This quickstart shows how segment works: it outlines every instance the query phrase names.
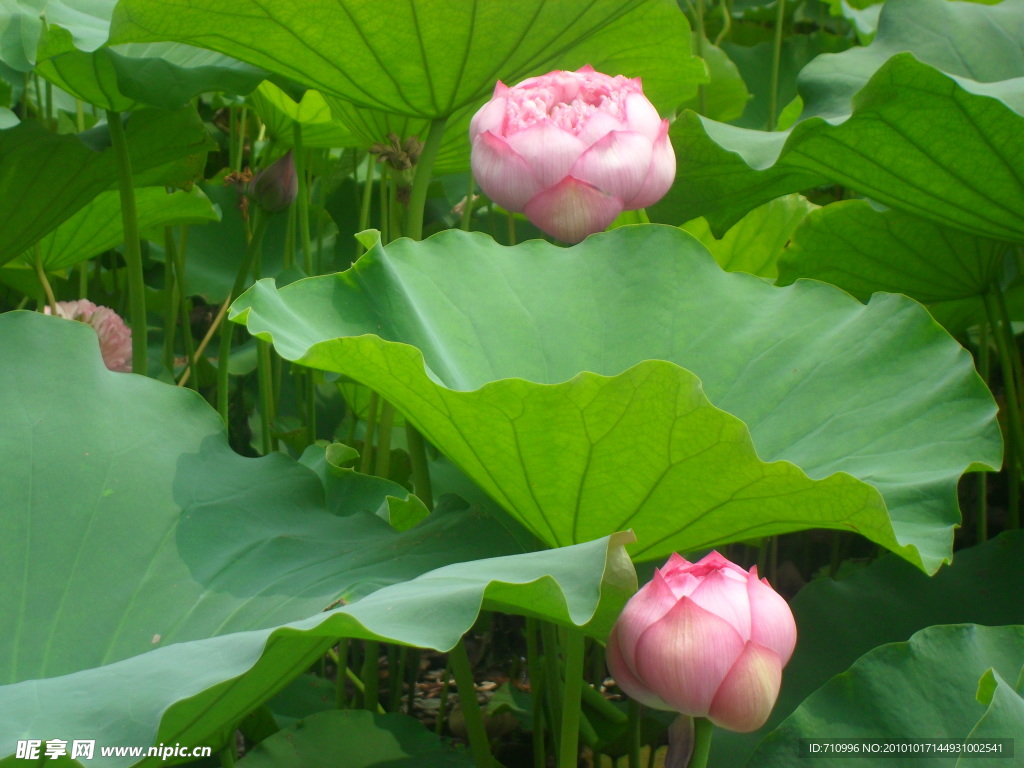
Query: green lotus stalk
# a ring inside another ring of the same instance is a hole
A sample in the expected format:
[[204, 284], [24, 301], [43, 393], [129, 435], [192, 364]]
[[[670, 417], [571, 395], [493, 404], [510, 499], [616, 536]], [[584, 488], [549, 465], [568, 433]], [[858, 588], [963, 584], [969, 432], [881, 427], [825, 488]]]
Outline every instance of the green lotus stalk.
[[538, 651], [538, 636], [537, 619], [527, 618], [525, 630], [527, 645], [527, 659], [529, 674], [532, 709], [531, 714], [532, 739], [534, 762], [534, 768], [545, 768], [546, 762], [544, 751], [545, 737], [544, 731], [543, 694], [543, 668], [540, 662]]
[[[366, 230], [369, 226], [369, 218], [371, 205], [375, 162], [372, 157], [368, 155], [366, 160], [367, 164], [367, 169], [361, 202], [359, 224], [359, 232]], [[365, 249], [361, 242], [357, 241], [356, 252], [357, 259], [363, 253]]]
[[433, 510], [432, 487], [426, 456], [424, 440], [420, 432], [406, 419], [406, 436], [412, 471], [414, 492], [429, 510]]
[[313, 256], [310, 233], [309, 220], [309, 198], [308, 181], [306, 173], [306, 154], [303, 144], [301, 123], [295, 122], [293, 128], [293, 154], [298, 185], [297, 211], [300, 239], [303, 251], [303, 268], [307, 275], [313, 275]]
[[[248, 245], [245, 256], [237, 274], [231, 292], [225, 301], [225, 307], [242, 293], [257, 255], [260, 251], [269, 220], [269, 215], [259, 211], [255, 213], [256, 225]], [[231, 350], [231, 342], [233, 326], [225, 321], [221, 327], [220, 346], [217, 373], [217, 395], [218, 411], [225, 423], [228, 424], [228, 389], [229, 383], [228, 372]]]
[[558, 768], [576, 768], [578, 761], [582, 687], [584, 652], [584, 635], [579, 629], [571, 628], [566, 633], [567, 637], [563, 647], [565, 655], [565, 679]]
[[363, 708], [371, 712], [376, 711], [380, 707], [379, 698], [379, 662], [380, 646], [379, 642], [367, 640], [364, 644], [364, 656], [361, 677], [363, 685]]
[[476, 696], [476, 691], [471, 668], [464, 642], [462, 638], [449, 653], [449, 661], [455, 678], [473, 756], [476, 768], [491, 768], [493, 764], [489, 743], [480, 706]]
[[771, 131], [775, 130], [778, 120], [778, 102], [782, 44], [786, 0], [778, 0], [773, 46], [773, 57], [771, 75], [771, 83], [769, 91], [769, 118], [767, 130]]
[[710, 749], [713, 730], [713, 725], [709, 719], [699, 717], [694, 719], [694, 740], [693, 749], [688, 768], [706, 768]]
[[124, 254], [127, 268], [129, 291], [129, 313], [133, 344], [132, 371], [146, 376], [148, 363], [148, 349], [147, 318], [141, 248], [131, 162], [120, 112], [108, 110], [106, 116], [118, 173], [118, 180], [125, 245]]
[[416, 163], [416, 171], [410, 195], [408, 213], [406, 223], [406, 235], [412, 239], [417, 240], [422, 239], [422, 228], [426, 198], [433, 166], [441, 145], [447, 117], [441, 117], [432, 121], [420, 155]]

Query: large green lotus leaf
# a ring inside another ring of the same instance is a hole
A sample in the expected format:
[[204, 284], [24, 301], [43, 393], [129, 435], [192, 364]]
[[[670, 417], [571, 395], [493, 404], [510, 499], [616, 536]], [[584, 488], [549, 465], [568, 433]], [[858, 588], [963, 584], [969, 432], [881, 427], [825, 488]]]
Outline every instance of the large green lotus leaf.
[[882, 644], [906, 641], [917, 631], [932, 625], [970, 623], [987, 625], [1024, 624], [1024, 602], [1011, 598], [1024, 593], [1024, 572], [1019, 565], [1024, 559], [1024, 531], [1010, 531], [979, 545], [957, 551], [953, 563], [930, 578], [895, 556], [886, 556], [844, 580], [820, 579], [807, 584], [791, 601], [799, 636], [795, 653], [784, 671], [779, 699], [766, 725], [751, 734], [719, 732], [712, 743], [712, 764], [743, 765], [761, 740], [767, 736], [811, 694], [866, 653]]
[[[100, 194], [66, 221], [42, 238], [38, 244], [40, 258], [45, 269], [51, 271], [65, 269], [122, 243], [124, 239], [119, 191], [108, 191]], [[185, 224], [197, 224], [220, 221], [220, 215], [205, 195], [196, 187], [189, 191], [167, 191], [164, 187], [135, 189], [138, 224], [140, 229]], [[23, 255], [22, 261], [31, 265], [35, 257], [35, 248]]]
[[861, 299], [866, 299], [875, 291], [903, 293], [927, 305], [934, 316], [952, 332], [957, 332], [985, 317], [983, 296], [1003, 282], [1008, 244], [963, 232], [894, 210], [879, 211], [865, 200], [839, 202], [813, 211], [794, 232], [792, 241], [779, 262], [779, 284], [788, 284], [801, 277], [823, 280], [838, 286]]
[[[115, 188], [117, 183], [117, 164], [105, 126], [99, 129], [99, 143], [106, 148], [99, 151], [74, 135], [59, 135], [48, 131], [35, 121], [25, 121], [15, 127], [0, 133], [0, 228], [4, 233], [0, 246], [0, 265], [19, 256], [45, 235], [85, 206], [105, 190]], [[202, 172], [205, 156], [212, 144], [195, 109], [188, 107], [178, 111], [144, 110], [132, 114], [125, 127], [132, 167], [138, 186], [182, 186]]]
[[648, 559], [723, 542], [812, 527], [836, 527], [858, 531], [931, 571], [948, 557], [953, 527], [960, 521], [954, 492], [959, 475], [974, 461], [998, 467], [1001, 449], [993, 402], [967, 355], [917, 304], [902, 297], [881, 294], [866, 307], [828, 285], [807, 281], [780, 290], [751, 275], [723, 272], [695, 239], [673, 227], [624, 226], [567, 249], [532, 240], [507, 249], [482, 234], [448, 231], [419, 242], [379, 243], [348, 272], [302, 281], [278, 290], [263, 280], [235, 303], [230, 314], [261, 338], [273, 340], [281, 356], [312, 367], [342, 373], [381, 392], [482, 488], [549, 545], [561, 546], [632, 526], [640, 541], [633, 554]]
[[729, 229], [722, 238], [715, 238], [706, 219], [699, 218], [684, 224], [681, 228], [697, 237], [709, 250], [724, 270], [731, 271], [741, 271], [768, 278], [775, 278], [778, 273], [778, 262], [799, 224], [817, 207], [798, 194], [793, 194], [778, 198], [751, 211]]
[[[94, 332], [84, 324], [22, 312], [0, 316], [0, 335], [7, 364], [0, 373], [3, 475], [0, 480], [5, 536], [0, 546], [0, 571], [10, 588], [0, 598], [0, 643], [6, 650], [0, 666], [0, 743], [6, 756], [20, 738], [95, 738], [99, 744], [223, 743], [240, 718], [298, 674], [340, 636], [372, 638], [441, 649], [450, 648], [474, 622], [482, 606], [580, 625], [602, 638], [637, 583], [620, 535], [557, 552], [523, 553], [495, 522], [467, 511], [442, 510], [406, 533], [397, 533], [374, 514], [325, 510], [323, 486], [308, 469], [279, 453], [256, 461], [232, 453], [217, 415], [195, 394], [141, 377], [110, 372], [102, 365]], [[134, 761], [122, 758], [100, 763], [124, 766]], [[341, 597], [342, 607], [323, 613]], [[382, 482], [379, 496], [394, 491]]]
[[337, 768], [339, 754], [345, 754], [344, 768], [468, 768], [474, 764], [468, 750], [456, 751], [452, 746], [443, 742], [414, 718], [392, 713], [381, 715], [365, 711], [348, 711], [332, 710], [315, 714], [261, 742], [237, 764], [243, 768]]
[[684, 16], [672, 0], [597, 0], [585, 6], [534, 0], [517, 4], [514, 14], [501, 4], [468, 4], [459, 0], [418, 0], [386, 10], [366, 3], [290, 0], [262, 6], [243, 0], [196, 0], [168, 3], [161, 0], [128, 0], [115, 9], [111, 31], [111, 42], [174, 40], [220, 51], [327, 93], [333, 93], [360, 106], [421, 119], [448, 117], [460, 108], [481, 103], [490, 96], [497, 78], [511, 83], [554, 68], [576, 68], [588, 63], [644, 78], [645, 90], [662, 112], [670, 113], [706, 75], [703, 63], [690, 55], [689, 30]]
[[676, 185], [651, 214], [658, 220], [678, 223], [680, 217], [706, 216], [719, 233], [752, 208], [778, 195], [829, 182], [841, 184], [895, 208], [982, 236], [1018, 242], [1024, 240], [1024, 150], [1016, 139], [1024, 127], [1024, 56], [1019, 42], [1024, 32], [1024, 3], [990, 6], [942, 0], [906, 0], [884, 5], [878, 36], [870, 46], [817, 58], [802, 71], [798, 87], [806, 106], [802, 118], [791, 130], [773, 133], [745, 130], [685, 113], [671, 129], [679, 163]]
[[[789, 767], [800, 763], [799, 740], [859, 738], [880, 739], [937, 738], [965, 740], [986, 713], [986, 707], [975, 698], [981, 680], [992, 668], [1002, 679], [1015, 681], [1024, 662], [1024, 626], [984, 627], [970, 623], [925, 628], [906, 641], [876, 648], [813, 694], [756, 750], [747, 764], [749, 768]], [[948, 761], [915, 755], [900, 757], [870, 757], [870, 764], [896, 767], [941, 764]], [[816, 768], [842, 768], [850, 763], [851, 755], [821, 754], [811, 761]], [[998, 738], [1020, 741], [1024, 736], [1024, 720], [1016, 720]], [[991, 764], [993, 757], [981, 764]]]
[[266, 75], [264, 71], [221, 54], [181, 44], [165, 43], [142, 45], [124, 45], [109, 49], [105, 45], [116, 0], [73, 0], [62, 2], [42, 0], [35, 13], [44, 15], [47, 23], [34, 54], [38, 60], [36, 70], [39, 74], [80, 99], [103, 109], [126, 111], [146, 105], [167, 109], [178, 109], [196, 95], [208, 91], [225, 91], [241, 94], [249, 93]]

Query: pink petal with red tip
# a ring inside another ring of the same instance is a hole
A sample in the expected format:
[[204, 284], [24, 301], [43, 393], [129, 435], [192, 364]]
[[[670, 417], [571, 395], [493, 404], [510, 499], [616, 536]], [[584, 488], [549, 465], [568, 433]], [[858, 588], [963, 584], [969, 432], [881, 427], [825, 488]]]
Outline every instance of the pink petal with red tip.
[[723, 681], [711, 705], [708, 716], [716, 725], [737, 732], [751, 732], [761, 727], [767, 720], [778, 696], [781, 683], [782, 664], [777, 654], [771, 650], [752, 642], [747, 645]]
[[751, 638], [751, 615], [747, 584], [746, 573], [741, 576], [725, 568], [718, 568], [708, 573], [688, 597], [703, 608], [728, 622], [738, 633], [744, 643]]
[[473, 144], [471, 163], [474, 178], [481, 188], [494, 202], [511, 211], [522, 211], [527, 202], [541, 190], [542, 186], [526, 161], [503, 139], [488, 131], [479, 134]]
[[621, 650], [622, 645], [618, 638], [619, 625], [617, 624], [613, 629], [609, 637], [606, 652], [606, 660], [609, 670], [617, 685], [632, 698], [645, 705], [658, 709], [667, 710], [672, 709], [654, 693], [648, 689], [640, 679], [636, 677], [623, 657]]
[[569, 173], [570, 169], [587, 147], [578, 138], [562, 129], [549, 119], [543, 119], [507, 138], [510, 146], [524, 158], [536, 177], [544, 187], [550, 187], [562, 181]]
[[661, 619], [644, 632], [636, 646], [635, 657], [638, 676], [647, 683], [654, 692], [674, 709], [684, 714], [706, 716], [720, 685], [742, 652], [745, 645], [737, 632], [725, 621], [702, 608], [688, 598], [683, 598]]
[[756, 571], [748, 575], [747, 588], [751, 613], [751, 640], [774, 651], [779, 657], [783, 666], [789, 661], [795, 648], [797, 633], [794, 617], [788, 603], [770, 585], [756, 578]]
[[652, 159], [652, 146], [649, 140], [641, 134], [627, 131], [614, 131], [605, 135], [582, 154], [570, 170], [570, 175], [591, 184], [624, 200], [629, 200], [636, 196], [645, 180]]
[[606, 194], [592, 185], [567, 175], [555, 186], [546, 188], [528, 201], [522, 210], [536, 226], [548, 234], [567, 243], [576, 243], [593, 233], [603, 231], [622, 212], [622, 199]]
[[668, 134], [669, 123], [666, 119], [662, 125], [657, 139], [654, 144], [650, 169], [637, 195], [626, 203], [626, 210], [632, 210], [642, 208], [652, 205], [662, 198], [672, 185], [675, 177], [676, 167], [676, 158]]

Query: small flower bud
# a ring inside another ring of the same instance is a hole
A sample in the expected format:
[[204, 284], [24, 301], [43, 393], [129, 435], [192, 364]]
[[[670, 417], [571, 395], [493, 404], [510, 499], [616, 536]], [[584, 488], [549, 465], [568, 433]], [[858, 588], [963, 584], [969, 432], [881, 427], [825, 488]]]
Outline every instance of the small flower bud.
[[246, 194], [267, 213], [273, 213], [285, 210], [296, 200], [298, 192], [298, 181], [291, 149], [286, 154], [258, 173], [248, 183]]

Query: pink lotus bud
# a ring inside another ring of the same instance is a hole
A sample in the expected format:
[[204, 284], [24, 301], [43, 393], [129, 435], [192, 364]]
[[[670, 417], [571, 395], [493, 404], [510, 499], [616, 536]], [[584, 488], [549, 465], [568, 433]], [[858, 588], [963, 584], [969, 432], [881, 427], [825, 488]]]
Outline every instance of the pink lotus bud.
[[720, 727], [739, 732], [753, 731], [765, 723], [778, 696], [782, 669], [791, 657], [796, 641], [796, 625], [788, 604], [764, 579], [758, 579], [755, 565], [749, 573], [714, 551], [694, 565], [676, 554], [628, 602], [608, 638], [607, 661], [615, 682], [635, 700], [652, 707], [707, 718]]
[[[80, 321], [89, 325], [96, 331], [99, 339], [101, 355], [106, 366], [109, 370], [121, 372], [132, 372], [132, 345], [131, 332], [117, 313], [107, 307], [99, 306], [88, 300], [83, 299], [75, 301], [56, 303], [56, 315], [66, 319]], [[52, 314], [49, 305], [43, 310], [47, 314]]]
[[471, 119], [472, 173], [484, 192], [495, 202], [509, 210], [524, 213], [538, 228], [565, 242], [578, 242], [588, 235], [605, 229], [622, 211], [643, 208], [656, 202], [667, 192], [675, 177], [676, 159], [668, 137], [669, 120], [662, 120], [642, 91], [640, 80], [598, 73], [588, 64], [575, 72], [556, 71], [526, 80], [511, 88], [498, 81], [492, 97]]
[[246, 191], [247, 195], [251, 198], [266, 212], [273, 213], [285, 210], [294, 202], [298, 194], [298, 181], [291, 149], [285, 154], [269, 166], [256, 174], [249, 182]]

